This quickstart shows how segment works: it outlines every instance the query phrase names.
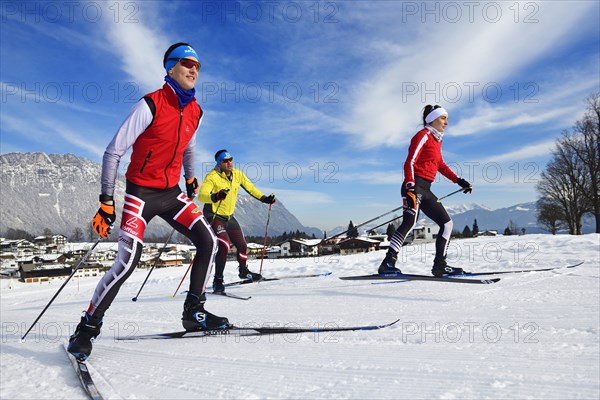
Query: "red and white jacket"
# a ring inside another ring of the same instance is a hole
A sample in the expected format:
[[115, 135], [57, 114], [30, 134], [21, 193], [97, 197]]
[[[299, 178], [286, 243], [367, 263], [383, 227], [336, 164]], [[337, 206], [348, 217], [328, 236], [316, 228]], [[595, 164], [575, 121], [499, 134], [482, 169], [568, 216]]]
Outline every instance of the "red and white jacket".
[[445, 163], [442, 156], [442, 140], [438, 140], [429, 129], [423, 128], [412, 138], [408, 152], [408, 156], [405, 162], [404, 167], [405, 184], [415, 182], [415, 176], [425, 179], [429, 181], [434, 181], [437, 171], [456, 184], [458, 177]]
[[195, 100], [180, 108], [176, 93], [166, 82], [162, 88], [145, 96], [132, 109], [104, 153], [101, 186], [102, 194], [113, 195], [119, 162], [129, 148], [133, 146], [130, 163], [127, 168], [126, 176], [127, 180], [137, 185], [145, 187], [165, 189], [175, 186], [180, 182], [182, 165], [187, 179], [194, 177], [195, 134], [201, 122], [203, 111]]

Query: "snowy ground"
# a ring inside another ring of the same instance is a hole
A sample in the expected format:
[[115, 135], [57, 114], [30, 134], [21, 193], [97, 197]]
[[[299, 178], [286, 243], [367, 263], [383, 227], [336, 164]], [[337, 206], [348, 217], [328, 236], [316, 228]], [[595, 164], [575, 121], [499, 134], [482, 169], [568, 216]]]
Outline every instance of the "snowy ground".
[[[585, 261], [584, 265], [571, 270], [505, 275], [494, 285], [470, 285], [454, 283], [412, 282], [374, 285], [368, 282], [338, 280], [338, 276], [374, 273], [383, 255], [383, 251], [352, 256], [265, 261], [264, 274], [274, 276], [296, 273], [333, 271], [330, 277], [283, 280], [230, 288], [229, 292], [253, 297], [246, 301], [210, 296], [207, 309], [238, 324], [356, 325], [401, 321], [392, 327], [377, 331], [267, 336], [249, 338], [221, 337], [158, 341], [114, 342], [114, 336], [181, 330], [180, 319], [184, 295], [170, 298], [186, 268], [155, 269], [137, 303], [132, 302], [148, 270], [137, 270], [126, 283], [106, 317], [102, 335], [96, 343], [90, 361], [97, 384], [108, 397], [169, 399], [204, 398], [491, 398], [598, 399], [600, 395], [600, 352], [599, 348], [600, 292], [600, 235], [570, 236], [530, 235], [520, 237], [481, 238], [451, 242], [450, 256], [454, 264], [474, 270], [496, 270], [560, 266]], [[69, 284], [22, 344], [19, 339], [61, 284], [23, 284], [1, 280], [1, 399], [78, 399], [86, 398], [62, 347], [90, 298], [98, 278], [86, 278]], [[408, 273], [429, 273], [434, 244], [404, 248], [402, 270]], [[226, 281], [235, 280], [233, 264], [226, 271]], [[252, 269], [257, 270], [258, 261], [251, 262]]]

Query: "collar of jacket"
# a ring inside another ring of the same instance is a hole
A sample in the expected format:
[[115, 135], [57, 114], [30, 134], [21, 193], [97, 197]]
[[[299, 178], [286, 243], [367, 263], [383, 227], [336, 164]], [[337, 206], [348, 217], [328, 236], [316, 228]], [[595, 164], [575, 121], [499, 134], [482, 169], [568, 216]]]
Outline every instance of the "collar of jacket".
[[[216, 165], [214, 169], [218, 174], [224, 178], [229, 179], [225, 173], [225, 172], [221, 170], [219, 165]], [[235, 170], [235, 167], [232, 171], [232, 177]]]
[[174, 89], [166, 82], [165, 82], [162, 88], [165, 96], [169, 105], [173, 106], [175, 108], [180, 109], [179, 102], [177, 95]]
[[441, 142], [443, 138], [443, 132], [440, 132], [438, 131], [430, 125], [426, 125], [426, 128], [431, 132], [435, 139], [439, 142]]

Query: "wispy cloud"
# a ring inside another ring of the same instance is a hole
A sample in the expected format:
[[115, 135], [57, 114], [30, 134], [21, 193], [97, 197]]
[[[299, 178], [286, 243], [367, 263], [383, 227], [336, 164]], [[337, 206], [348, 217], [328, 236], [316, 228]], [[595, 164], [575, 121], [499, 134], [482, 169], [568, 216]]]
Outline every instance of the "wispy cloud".
[[[165, 73], [162, 63], [163, 54], [170, 44], [166, 34], [156, 27], [161, 27], [160, 18], [160, 3], [146, 2], [143, 8], [139, 7], [134, 20], [130, 21], [123, 19], [115, 21], [108, 18], [103, 20], [105, 27], [104, 33], [107, 43], [106, 49], [113, 52], [120, 61], [121, 67], [131, 80], [136, 82], [146, 91], [153, 90], [160, 86]], [[113, 3], [103, 3], [103, 7], [114, 7]], [[110, 16], [110, 10], [105, 10]]]
[[97, 116], [102, 116], [114, 118], [115, 114], [106, 112], [97, 107], [93, 108], [82, 105], [86, 103], [71, 101], [62, 97], [54, 98], [44, 95], [43, 91], [36, 91], [32, 94], [32, 90], [23, 90], [23, 86], [10, 82], [0, 81], [0, 91], [2, 94], [2, 102], [18, 102], [22, 103], [21, 111], [26, 112], [27, 103], [26, 99], [35, 104], [40, 103], [44, 103], [50, 105], [55, 105], [67, 108], [74, 111], [93, 114]]
[[456, 125], [449, 126], [448, 133], [453, 136], [460, 136], [478, 134], [521, 126], [570, 126], [584, 113], [583, 100], [587, 95], [597, 90], [598, 86], [598, 78], [594, 76], [598, 69], [599, 64], [597, 60], [588, 63], [584, 62], [578, 71], [561, 71], [562, 80], [558, 82], [548, 81], [536, 83], [536, 92], [532, 92], [531, 102], [518, 102], [514, 101], [499, 105], [489, 104], [482, 100], [477, 101], [463, 113], [469, 116], [461, 118]]
[[38, 121], [45, 129], [57, 135], [71, 145], [75, 146], [100, 158], [102, 157], [106, 146], [103, 144], [98, 145], [95, 141], [90, 141], [90, 136], [94, 137], [94, 134], [88, 130], [84, 133], [79, 131], [75, 131], [65, 126], [59, 121], [53, 118], [46, 118], [38, 120]]
[[[459, 24], [446, 23], [425, 25], [414, 31], [407, 32], [397, 39], [411, 41], [406, 56], [382, 63], [371, 79], [364, 80], [355, 92], [353, 106], [349, 111], [347, 130], [366, 148], [381, 145], [402, 145], [406, 143], [419, 121], [418, 114], [424, 103], [453, 96], [453, 89], [460, 88], [463, 95], [453, 100], [452, 107], [456, 112], [481, 97], [481, 89], [488, 83], [503, 82], [524, 68], [540, 61], [541, 57], [560, 48], [566, 43], [577, 39], [581, 20], [597, 7], [591, 2], [579, 2], [574, 5], [568, 2], [540, 2], [539, 22], [530, 24], [517, 23], [509, 15], [492, 24], [480, 18], [471, 24], [465, 21]], [[467, 94], [474, 87], [478, 87], [478, 94], [471, 100]], [[448, 95], [443, 90], [450, 90]]]
[[527, 159], [533, 159], [550, 154], [555, 147], [556, 141], [553, 139], [525, 146], [518, 150], [492, 156], [483, 161], [483, 163], [517, 161]]

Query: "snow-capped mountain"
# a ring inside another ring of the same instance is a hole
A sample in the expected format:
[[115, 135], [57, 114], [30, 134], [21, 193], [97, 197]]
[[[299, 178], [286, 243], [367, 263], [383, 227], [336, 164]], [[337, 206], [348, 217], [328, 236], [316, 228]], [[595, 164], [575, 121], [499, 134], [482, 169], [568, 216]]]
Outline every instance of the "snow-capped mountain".
[[444, 205], [447, 211], [450, 216], [458, 215], [469, 211], [478, 210], [483, 210], [492, 211], [491, 209], [483, 205], [479, 204], [472, 203], [470, 204], [448, 205]]
[[[530, 202], [513, 205], [509, 207], [493, 210], [483, 205], [475, 204], [444, 205], [446, 208], [454, 223], [454, 230], [462, 232], [465, 226], [472, 228], [476, 219], [480, 231], [487, 230], [492, 230], [502, 234], [512, 221], [519, 231], [524, 228], [526, 233], [548, 233], [537, 222], [537, 207], [536, 202]], [[588, 215], [582, 219], [583, 229], [583, 233], [590, 233], [594, 232], [594, 218]], [[387, 220], [383, 218], [381, 221], [376, 221], [358, 229], [361, 234]], [[418, 224], [423, 225], [435, 225], [435, 223], [421, 213]], [[347, 226], [339, 226], [326, 233], [331, 236], [346, 230]], [[388, 220], [401, 215], [401, 210], [393, 215], [385, 216]], [[387, 225], [378, 228], [377, 231], [381, 233], [386, 233]], [[361, 223], [358, 220], [355, 225]]]
[[454, 229], [460, 231], [466, 226], [472, 227], [476, 218], [479, 230], [494, 230], [500, 233], [504, 232], [505, 228], [508, 227], [511, 221], [520, 229], [524, 228], [527, 233], [536, 233], [545, 232], [538, 226], [537, 219], [537, 207], [535, 202], [514, 205], [509, 207], [492, 210], [485, 208], [474, 208], [458, 214], [451, 215], [454, 222]]
[[[475, 204], [462, 206], [448, 206], [446, 207], [454, 223], [454, 230], [462, 232], [465, 226], [472, 228], [476, 218], [479, 231], [486, 230], [494, 230], [501, 234], [512, 222], [519, 230], [524, 229], [526, 233], [549, 233], [537, 223], [537, 202], [519, 203], [509, 207], [492, 210], [484, 206], [480, 206]], [[582, 220], [584, 234], [594, 232], [593, 218], [590, 216], [586, 216]], [[460, 210], [461, 209], [466, 209], [466, 211], [453, 213], [452, 211]], [[431, 225], [431, 221], [425, 221]]]
[[[22, 153], [7, 153], [0, 156], [0, 164], [2, 171], [0, 178], [0, 234], [5, 234], [8, 228], [21, 229], [35, 235], [42, 234], [46, 228], [55, 234], [62, 234], [69, 238], [77, 227], [81, 228], [86, 239], [90, 236], [90, 221], [98, 207], [98, 197], [100, 186], [101, 167], [98, 163], [70, 154]], [[246, 195], [239, 195], [235, 216], [248, 236], [264, 236], [268, 210], [266, 205]], [[272, 236], [298, 230], [321, 237], [322, 233], [319, 229], [303, 226], [294, 215], [287, 210], [282, 202], [278, 201], [272, 207], [269, 232]], [[171, 230], [170, 226], [157, 217], [148, 227], [147, 236], [166, 236]], [[117, 200], [117, 215], [120, 216], [120, 204], [125, 188], [125, 178], [121, 175], [117, 181], [115, 196]]]

